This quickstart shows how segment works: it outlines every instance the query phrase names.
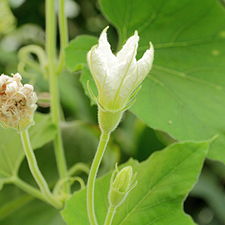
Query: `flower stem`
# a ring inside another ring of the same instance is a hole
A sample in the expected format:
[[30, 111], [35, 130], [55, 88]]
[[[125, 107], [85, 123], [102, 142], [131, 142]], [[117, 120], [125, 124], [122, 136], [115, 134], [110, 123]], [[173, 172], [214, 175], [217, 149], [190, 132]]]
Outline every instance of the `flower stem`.
[[104, 224], [105, 225], [111, 225], [115, 214], [116, 213], [116, 209], [117, 208], [113, 207], [110, 206], [108, 210]]
[[[35, 157], [30, 141], [30, 140], [27, 128], [26, 130], [20, 132], [21, 140], [23, 146], [24, 152], [26, 156], [30, 170], [34, 178], [40, 189], [42, 194], [44, 195], [48, 202], [49, 202], [57, 208], [61, 208], [62, 207], [62, 203], [56, 199], [55, 198], [50, 191], [47, 183], [40, 170], [39, 169], [36, 158]], [[20, 184], [22, 183], [20, 182], [19, 182]], [[26, 187], [24, 186], [23, 186], [24, 188]], [[28, 191], [28, 186], [27, 189]]]
[[65, 13], [65, 0], [59, 0], [59, 24], [60, 42], [60, 52], [59, 63], [57, 72], [59, 73], [63, 70], [65, 59], [65, 55], [64, 50], [65, 52], [65, 47], [67, 46], [68, 42], [68, 28], [67, 19]]
[[[56, 158], [57, 165], [59, 173], [60, 179], [65, 179], [67, 176], [67, 169], [65, 157], [64, 152], [62, 139], [60, 127], [60, 108], [59, 95], [58, 82], [58, 78], [56, 75], [55, 66], [56, 68], [56, 17], [54, 9], [55, 7], [54, 2], [56, 1], [52, 0], [46, 0], [46, 48], [48, 59], [48, 69], [50, 86], [51, 102], [51, 111], [52, 121], [53, 123], [56, 127], [57, 131], [56, 135], [54, 139], [54, 147]], [[64, 188], [66, 192], [69, 192], [69, 188], [68, 184], [65, 183]]]
[[43, 201], [46, 201], [46, 199], [44, 195], [37, 189], [34, 187], [33, 187], [19, 178], [17, 177], [16, 177], [12, 179], [12, 183], [19, 187], [19, 188], [25, 192], [26, 192], [32, 196], [34, 196], [34, 197], [39, 199]]
[[98, 225], [97, 220], [95, 213], [94, 196], [95, 182], [98, 170], [103, 156], [108, 143], [110, 137], [110, 133], [102, 133], [100, 138], [98, 147], [93, 161], [91, 167], [88, 179], [87, 188], [87, 209], [89, 221], [91, 225]]

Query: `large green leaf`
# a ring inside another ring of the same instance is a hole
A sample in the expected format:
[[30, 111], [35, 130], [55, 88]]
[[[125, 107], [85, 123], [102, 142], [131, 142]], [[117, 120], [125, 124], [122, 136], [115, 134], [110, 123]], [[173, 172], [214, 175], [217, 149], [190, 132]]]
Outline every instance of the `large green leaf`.
[[167, 132], [176, 139], [183, 140], [193, 139], [198, 140], [206, 138], [218, 133], [220, 136], [212, 147], [209, 156], [215, 159], [225, 162], [225, 135], [225, 121], [224, 117], [225, 113], [225, 62], [225, 12], [220, 1], [212, 0], [206, 0], [202, 1], [198, 0], [171, 0], [167, 1], [161, 0], [151, 0], [147, 1], [141, 0], [100, 0], [101, 9], [107, 18], [117, 28], [121, 44], [137, 29], [141, 37], [139, 49], [139, 57], [148, 47], [149, 40], [156, 46], [154, 66], [150, 76], [146, 80], [135, 104], [132, 110], [138, 117], [144, 120], [147, 124], [155, 129], [163, 130]]
[[[24, 155], [19, 135], [16, 130], [12, 129], [8, 129], [0, 128], [0, 156], [1, 154], [0, 161], [0, 184], [12, 176], [17, 174], [20, 165]], [[31, 143], [34, 149], [38, 148], [42, 146], [48, 142], [53, 139], [56, 130], [54, 126], [51, 122], [50, 115], [38, 114], [38, 112], [35, 116], [36, 125], [30, 128]]]
[[[137, 29], [141, 38], [138, 55], [141, 56], [148, 47], [151, 40], [155, 47], [155, 59], [153, 69], [150, 75], [146, 79], [135, 103], [131, 110], [141, 119], [152, 128], [165, 131], [171, 135], [174, 139], [181, 140], [201, 140], [219, 133], [219, 138], [215, 141], [210, 150], [209, 157], [225, 162], [225, 121], [224, 117], [225, 113], [225, 62], [225, 12], [219, 1], [213, 0], [205, 0], [204, 2], [199, 0], [171, 0], [167, 1], [161, 0], [100, 0], [101, 9], [110, 22], [117, 28], [119, 35], [119, 47]], [[92, 37], [85, 36], [85, 38], [77, 38], [77, 44], [75, 41], [68, 47], [67, 56], [70, 60], [67, 64], [70, 69], [75, 68], [81, 65], [81, 60], [77, 62], [73, 61], [73, 67], [71, 59], [79, 53], [74, 46], [82, 43], [82, 48], [87, 50], [91, 43], [96, 43]], [[84, 71], [82, 79], [84, 87], [86, 86], [86, 80], [92, 80], [88, 70]], [[85, 51], [82, 51], [82, 59], [86, 60], [84, 56]]]
[[[194, 224], [191, 218], [182, 211], [182, 204], [187, 194], [191, 189], [197, 180], [199, 174], [208, 149], [208, 143], [206, 142], [197, 143], [189, 142], [184, 142], [171, 145], [164, 150], [153, 154], [149, 159], [141, 163], [131, 160], [127, 164], [132, 165], [137, 174], [138, 183], [134, 190], [129, 195], [127, 199], [119, 209], [114, 219], [113, 225], [148, 225], [152, 224], [157, 225], [192, 225]], [[82, 190], [74, 194], [72, 198], [68, 201], [63, 213], [64, 218], [68, 225], [85, 225], [89, 224], [87, 219], [86, 208], [86, 190]], [[102, 178], [98, 179], [96, 187], [96, 194], [95, 199], [97, 215], [100, 224], [103, 224], [104, 219], [107, 209], [107, 194], [109, 186], [110, 173]]]

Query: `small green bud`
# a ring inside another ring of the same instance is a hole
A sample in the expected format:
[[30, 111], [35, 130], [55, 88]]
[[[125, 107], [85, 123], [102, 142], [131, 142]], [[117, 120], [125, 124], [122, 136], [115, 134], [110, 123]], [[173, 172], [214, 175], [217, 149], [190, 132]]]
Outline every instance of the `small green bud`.
[[126, 166], [128, 167], [124, 167], [122, 170], [118, 171], [117, 167], [116, 170], [113, 174], [111, 179], [111, 183], [109, 192], [108, 196], [110, 205], [115, 208], [119, 206], [124, 202], [127, 197], [129, 193], [136, 185], [137, 184], [136, 179], [136, 174], [133, 173], [133, 170], [131, 166]]
[[113, 183], [113, 188], [121, 192], [127, 192], [127, 190], [128, 190], [132, 179], [133, 173], [132, 167], [130, 166], [128, 166], [124, 168], [120, 171], [119, 172], [116, 177]]

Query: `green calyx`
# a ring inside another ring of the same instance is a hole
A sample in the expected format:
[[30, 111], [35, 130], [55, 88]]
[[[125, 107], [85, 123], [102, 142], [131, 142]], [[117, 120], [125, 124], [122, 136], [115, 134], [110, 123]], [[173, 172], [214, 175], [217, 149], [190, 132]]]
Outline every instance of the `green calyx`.
[[106, 133], [110, 133], [115, 130], [118, 125], [120, 122], [122, 118], [123, 112], [115, 112], [105, 111], [100, 108], [99, 107], [98, 115], [98, 119], [100, 128], [102, 132]]

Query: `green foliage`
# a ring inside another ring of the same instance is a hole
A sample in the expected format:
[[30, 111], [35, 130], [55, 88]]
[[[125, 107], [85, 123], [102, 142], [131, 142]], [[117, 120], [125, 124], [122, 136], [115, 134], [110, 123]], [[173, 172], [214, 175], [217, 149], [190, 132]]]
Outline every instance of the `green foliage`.
[[[225, 87], [224, 76], [222, 75], [224, 68], [225, 52], [221, 49], [221, 45], [225, 40], [225, 32], [224, 21], [225, 17], [224, 10], [218, 2], [211, 0], [206, 0], [203, 5], [202, 2], [194, 0], [177, 1], [177, 0], [168, 1], [158, 0], [147, 1], [137, 0], [136, 1], [118, 0], [113, 1], [107, 0], [101, 0], [100, 3], [102, 11], [111, 23], [116, 27], [119, 34], [119, 45], [120, 47], [129, 36], [133, 34], [134, 30], [138, 30], [140, 37], [139, 55], [140, 57], [147, 48], [151, 40], [155, 48], [155, 59], [153, 69], [147, 79], [146, 79], [134, 105], [131, 110], [133, 112], [149, 126], [155, 129], [165, 131], [175, 139], [180, 140], [203, 140], [219, 133], [219, 137], [212, 146], [209, 153], [210, 158], [225, 162], [225, 150], [223, 147], [225, 143], [224, 131], [225, 123], [224, 114], [225, 96], [224, 85]], [[89, 72], [85, 68], [82, 79], [84, 87], [86, 88], [86, 81], [92, 79]], [[83, 42], [87, 42], [87, 48], [94, 37], [84, 38], [82, 44], [82, 48], [85, 49]], [[74, 51], [67, 51], [67, 58], [72, 58], [77, 54], [75, 48]], [[78, 66], [74, 61], [74, 67]], [[92, 82], [91, 87], [95, 86]], [[215, 17], [217, 22], [214, 22]]]
[[[3, 183], [8, 180], [12, 176], [17, 175], [19, 167], [21, 163], [24, 156], [23, 150], [19, 135], [16, 130], [10, 128], [6, 129], [4, 128], [0, 128], [0, 135], [1, 139], [0, 144], [0, 155], [1, 153], [0, 162], [0, 182]], [[52, 140], [55, 134], [55, 127], [52, 125], [51, 120], [49, 115], [40, 114], [36, 113], [35, 118], [36, 125], [30, 128], [31, 142], [34, 149], [39, 148], [45, 144]]]
[[159, 0], [145, 1], [139, 0], [135, 1], [119, 0], [112, 1], [108, 0], [100, 0], [102, 10], [107, 18], [115, 25], [119, 33], [121, 45], [137, 28], [141, 37], [139, 52], [140, 56], [148, 46], [148, 42], [152, 41], [155, 47], [156, 51], [153, 71], [145, 83], [132, 110], [138, 117], [142, 119], [151, 127], [168, 132], [171, 136], [179, 140], [200, 140], [211, 136], [218, 133], [221, 134], [217, 142], [211, 150], [209, 156], [214, 159], [225, 161], [225, 151], [223, 147], [225, 143], [224, 132], [225, 123], [224, 116], [225, 95], [224, 86], [224, 77], [222, 74], [224, 70], [225, 51], [221, 49], [221, 44], [225, 42], [224, 10], [218, 1], [210, 0], [203, 1], [189, 0], [180, 1], [176, 0], [168, 1]]
[[71, 42], [69, 47], [67, 48], [66, 49], [66, 65], [68, 69], [72, 71], [76, 71], [82, 69], [83, 65], [84, 64], [85, 64], [87, 53], [90, 49], [91, 47], [97, 43], [96, 38], [91, 36], [86, 35], [83, 35], [79, 36], [72, 41]]
[[[58, 211], [42, 202], [33, 199], [31, 196], [27, 195], [22, 195], [20, 196], [15, 198], [14, 201], [8, 201], [4, 203], [4, 205], [6, 207], [0, 208], [0, 212], [2, 212], [1, 216], [0, 214], [0, 224], [5, 224], [16, 225], [20, 224], [27, 225], [38, 225], [42, 224], [55, 225], [63, 225], [65, 224], [62, 219]], [[16, 216], [12, 217], [7, 217], [3, 219], [1, 217], [2, 216], [6, 213], [11, 213], [15, 210]]]
[[36, 149], [41, 147], [52, 140], [56, 132], [55, 128], [56, 127], [52, 124], [50, 115], [46, 114], [36, 113], [34, 118], [35, 122], [35, 126], [31, 127], [30, 131], [31, 141], [31, 142], [33, 149]]
[[[201, 168], [208, 149], [208, 142], [202, 142], [196, 143], [190, 142], [182, 142], [184, 143], [174, 144], [159, 152], [154, 153], [149, 159], [141, 163], [131, 160], [125, 165], [131, 165], [137, 173], [137, 178], [138, 184], [131, 192], [121, 207], [120, 206], [114, 220], [113, 225], [138, 225], [142, 224], [169, 225], [192, 225], [194, 224], [190, 217], [186, 215], [182, 212], [182, 206], [184, 199], [197, 180]], [[66, 206], [62, 213], [68, 225], [86, 225], [88, 222], [86, 211], [86, 190], [82, 190], [74, 194], [72, 198], [68, 201]], [[98, 180], [96, 186], [96, 206], [97, 216], [100, 224], [103, 224], [104, 218], [106, 214], [108, 202], [107, 197], [111, 173], [99, 179]]]
[[[65, 225], [58, 211], [55, 209], [45, 204], [44, 203], [33, 199], [33, 200], [19, 210], [16, 217], [10, 217], [12, 218], [6, 220], [7, 224], [14, 225], [22, 224], [25, 225], [38, 225], [42, 224], [53, 225]], [[27, 214], [28, 215], [30, 216], [28, 218]]]
[[[68, 168], [75, 168], [74, 163], [84, 162], [89, 165], [97, 148], [99, 133], [97, 122], [96, 107], [89, 107], [87, 87], [87, 80], [96, 96], [97, 91], [86, 62], [86, 55], [90, 48], [97, 43], [97, 37], [102, 29], [110, 23], [116, 29], [109, 28], [109, 39], [114, 51], [117, 42], [118, 51], [129, 36], [137, 30], [140, 36], [138, 58], [142, 56], [151, 41], [155, 48], [155, 59], [152, 71], [145, 81], [134, 106], [125, 114], [119, 127], [113, 134], [100, 168], [99, 176], [115, 167], [115, 162], [122, 162], [133, 156], [141, 161], [153, 153], [151, 157], [142, 163], [132, 160], [121, 166], [132, 165], [138, 174], [138, 185], [129, 195], [127, 200], [119, 208], [112, 225], [140, 225], [144, 224], [165, 225], [195, 225], [192, 219], [183, 212], [183, 201], [198, 179], [203, 161], [207, 153], [208, 143], [195, 141], [205, 140], [217, 134], [218, 138], [210, 145], [209, 157], [225, 163], [225, 112], [224, 108], [225, 98], [225, 79], [223, 73], [225, 69], [225, 51], [223, 47], [225, 39], [225, 13], [221, 3], [225, 0], [168, 0], [77, 0], [77, 18], [69, 19], [70, 37], [77, 36], [65, 50], [66, 68], [76, 74], [65, 71], [59, 76], [61, 108], [65, 121], [60, 123]], [[0, 190], [3, 186], [0, 195], [0, 225], [64, 225], [59, 211], [27, 194], [15, 186], [7, 183], [10, 178], [18, 174], [27, 183], [36, 186], [24, 157], [19, 135], [13, 129], [0, 129]], [[16, 72], [18, 62], [17, 53], [19, 48], [28, 44], [37, 44], [44, 47], [44, 14], [44, 1], [29, 0], [22, 3], [20, 7], [13, 6], [12, 1], [2, 0], [2, 16], [7, 19], [0, 22], [0, 65], [2, 73]], [[192, 215], [197, 224], [221, 225], [224, 223], [224, 165], [215, 173], [215, 162], [208, 161], [198, 183], [185, 203], [186, 212]], [[56, 131], [49, 115], [36, 113], [35, 117], [36, 125], [29, 128], [33, 149], [41, 148], [35, 152], [41, 171], [52, 189], [58, 178], [57, 167], [52, 143], [45, 145], [55, 137]], [[89, 225], [86, 213], [86, 189], [74, 193], [62, 213], [68, 225]], [[110, 172], [97, 180], [96, 193], [96, 208], [99, 224], [103, 224], [108, 205], [108, 196]], [[28, 84], [38, 78], [34, 84], [37, 94], [48, 91], [49, 81], [40, 79], [40, 69], [37, 63], [37, 67], [27, 66], [21, 74], [29, 79]], [[86, 181], [87, 175], [78, 170], [73, 176], [79, 176]], [[152, 153], [158, 149], [162, 149], [165, 145], [170, 145], [164, 151]], [[80, 187], [76, 182], [71, 189], [76, 190]], [[88, 35], [76, 36], [83, 33], [96, 35], [96, 37]], [[38, 62], [35, 55], [31, 55], [34, 62]], [[29, 14], [34, 8], [40, 9]], [[170, 144], [177, 141], [184, 141], [176, 144]], [[78, 74], [81, 70], [80, 84]], [[59, 59], [54, 59], [57, 65]], [[66, 11], [71, 8], [67, 6]]]

